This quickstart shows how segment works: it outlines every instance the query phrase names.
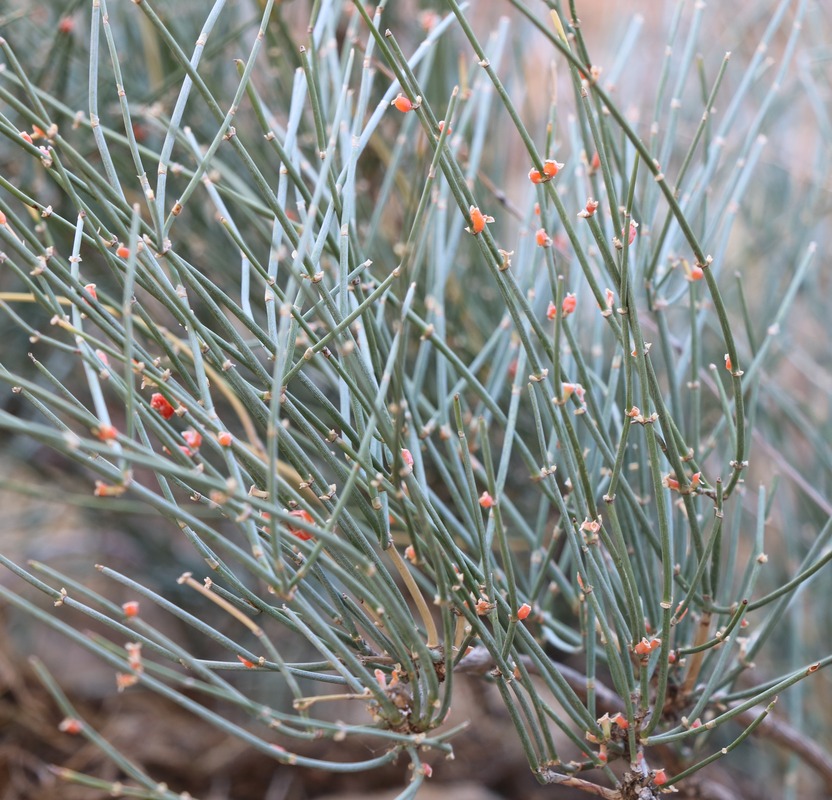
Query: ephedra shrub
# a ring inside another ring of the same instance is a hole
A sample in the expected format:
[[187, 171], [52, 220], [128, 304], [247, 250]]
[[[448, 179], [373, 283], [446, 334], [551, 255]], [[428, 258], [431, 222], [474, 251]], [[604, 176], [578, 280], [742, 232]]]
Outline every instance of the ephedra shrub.
[[[94, 501], [86, 519], [120, 518], [127, 537], [136, 503], [171, 545], [162, 572], [117, 569], [99, 556], [97, 587], [53, 564], [14, 562], [4, 554], [3, 602], [96, 655], [113, 674], [112, 691], [155, 691], [283, 769], [301, 766], [352, 772], [410, 762], [402, 796], [413, 796], [466, 732], [447, 723], [461, 681], [489, 682], [501, 699], [534, 775], [557, 797], [569, 787], [606, 798], [655, 798], [676, 788], [693, 797], [738, 796], [728, 773], [762, 750], [773, 767], [756, 775], [811, 794], [832, 773], [815, 707], [829, 701], [826, 603], [830, 502], [828, 291], [830, 93], [828, 14], [814, 2], [763, 2], [730, 12], [689, 3], [650, 4], [647, 18], [618, 16], [612, 28], [580, 22], [581, 2], [370, 6], [345, 2], [94, 3], [7, 13], [3, 27], [0, 305], [4, 313], [0, 424], [8, 453], [51, 454]], [[120, 769], [120, 781], [58, 769], [60, 779], [134, 797], [179, 797], [189, 786], [166, 786], [87, 723], [44, 665], [34, 668], [63, 711], [62, 730], [94, 741]], [[363, 758], [333, 761], [314, 748], [317, 740], [369, 742]], [[168, 617], [190, 631], [181, 641], [163, 632]], [[24, 488], [47, 497], [59, 479]], [[724, 755], [728, 770], [704, 769]]]

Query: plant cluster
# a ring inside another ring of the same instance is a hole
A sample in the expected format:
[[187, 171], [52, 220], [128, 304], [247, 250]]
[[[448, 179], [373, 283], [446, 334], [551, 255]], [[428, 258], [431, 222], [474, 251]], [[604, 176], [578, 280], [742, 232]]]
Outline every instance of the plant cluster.
[[[0, 583], [2, 600], [95, 654], [114, 671], [113, 691], [153, 690], [278, 763], [341, 771], [370, 770], [407, 756], [413, 771], [402, 797], [414, 796], [460, 731], [446, 725], [458, 680], [488, 680], [502, 699], [532, 770], [541, 782], [615, 800], [656, 798], [677, 789], [712, 797], [705, 768], [757, 732], [787, 748], [795, 776], [806, 761], [828, 780], [832, 771], [801, 704], [801, 682], [832, 662], [828, 649], [799, 622], [820, 611], [832, 523], [828, 409], [800, 393], [801, 384], [829, 386], [829, 356], [804, 338], [801, 318], [829, 332], [819, 254], [828, 250], [830, 130], [828, 12], [806, 0], [760, 3], [742, 16], [740, 53], [711, 52], [708, 36], [720, 14], [700, 4], [667, 4], [666, 50], [642, 42], [644, 19], [623, 21], [611, 51], [594, 51], [577, 3], [509, 1], [499, 21], [482, 3], [416, 12], [410, 4], [217, 2], [96, 1], [1, 19], [0, 301], [6, 342], [0, 350], [0, 425], [10, 453], [22, 441], [55, 451], [105, 515], [142, 503], [193, 555], [175, 584], [97, 564], [123, 605], [51, 565], [0, 560], [17, 578]], [[89, 738], [120, 767], [121, 783], [61, 769], [62, 779], [131, 797], [180, 798], [88, 725], [44, 666], [35, 669], [64, 712], [60, 730]], [[316, 740], [371, 741], [372, 757], [335, 762], [315, 755]], [[772, 160], [766, 136], [790, 138], [802, 120], [801, 171]], [[145, 614], [151, 606], [192, 630], [197, 648], [171, 638]], [[65, 608], [88, 617], [91, 633], [63, 620]], [[771, 708], [789, 687], [796, 699], [783, 715]], [[793, 599], [817, 588], [807, 609]]]

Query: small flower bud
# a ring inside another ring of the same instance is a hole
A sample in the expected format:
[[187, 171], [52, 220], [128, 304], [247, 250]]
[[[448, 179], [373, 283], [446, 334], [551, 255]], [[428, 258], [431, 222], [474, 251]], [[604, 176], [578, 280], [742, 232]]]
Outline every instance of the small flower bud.
[[406, 113], [410, 111], [414, 108], [413, 102], [403, 94], [399, 93], [395, 99], [390, 104], [402, 113]]
[[518, 620], [522, 621], [526, 619], [529, 615], [531, 611], [531, 607], [528, 603], [524, 603], [517, 609], [517, 616]]
[[536, 231], [535, 238], [536, 244], [540, 247], [549, 247], [552, 243], [551, 239], [544, 228], [541, 228]]
[[559, 171], [563, 168], [564, 164], [551, 159], [549, 159], [544, 162], [544, 167], [543, 172], [547, 179], [551, 179], [557, 175]]
[[[309, 512], [304, 509], [297, 509], [290, 512], [290, 515], [310, 525], [314, 525], [314, 519]], [[314, 538], [312, 534], [303, 529], [289, 526], [288, 531], [290, 534], [301, 540], [305, 541]]]
[[678, 492], [680, 489], [680, 485], [678, 480], [674, 476], [668, 475], [663, 478], [662, 482], [665, 487]]
[[116, 485], [108, 484], [99, 480], [95, 481], [94, 495], [97, 497], [105, 497], [120, 496], [124, 494], [126, 490], [125, 485]]
[[160, 393], [154, 393], [151, 397], [150, 403], [151, 407], [161, 415], [165, 419], [170, 419], [176, 411], [168, 400]]
[[102, 441], [110, 441], [116, 439], [118, 435], [118, 432], [116, 428], [110, 424], [105, 423], [98, 426], [97, 437]]
[[584, 208], [578, 214], [579, 217], [584, 218], [589, 218], [593, 216], [599, 206], [599, 202], [590, 198], [589, 198]]
[[474, 608], [478, 616], [482, 616], [488, 614], [493, 607], [493, 605], [483, 598], [479, 598], [475, 604]]
[[638, 655], [645, 656], [652, 652], [661, 646], [662, 642], [660, 638], [654, 637], [650, 639], [644, 638], [634, 646], [634, 652]]
[[574, 383], [562, 383], [562, 394], [564, 401], [568, 400], [574, 393], [578, 398], [579, 402], [584, 403], [585, 391], [584, 387], [580, 384]]
[[469, 206], [469, 215], [471, 222], [470, 227], [466, 227], [466, 230], [473, 235], [478, 235], [484, 230], [487, 223], [494, 222], [494, 218], [483, 214], [477, 206]]
[[80, 720], [74, 718], [66, 717], [59, 723], [58, 727], [59, 731], [74, 735], [78, 735], [81, 731], [83, 726]]
[[194, 430], [187, 430], [182, 433], [182, 437], [184, 438], [189, 448], [193, 450], [198, 450], [202, 442], [202, 435], [198, 432]]
[[116, 672], [116, 681], [117, 691], [120, 693], [139, 682], [138, 676], [136, 674], [126, 673], [128, 674]]
[[629, 726], [627, 718], [623, 714], [619, 712], [612, 718], [612, 722], [625, 731]]
[[485, 509], [489, 509], [493, 507], [496, 503], [493, 497], [485, 490], [481, 495], [478, 501], [481, 507]]
[[122, 604], [122, 610], [126, 617], [131, 618], [138, 616], [139, 612], [139, 601], [128, 601]]
[[551, 159], [544, 160], [542, 173], [534, 167], [529, 172], [529, 178], [532, 183], [537, 184], [549, 181], [557, 175], [559, 171], [563, 168], [564, 164]]

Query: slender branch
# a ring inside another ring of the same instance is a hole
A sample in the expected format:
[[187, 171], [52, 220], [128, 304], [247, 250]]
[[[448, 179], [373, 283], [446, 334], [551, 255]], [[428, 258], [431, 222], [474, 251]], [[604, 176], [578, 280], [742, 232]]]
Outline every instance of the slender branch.
[[[832, 755], [780, 716], [771, 713], [752, 731], [755, 737], [765, 739], [795, 755], [823, 778], [829, 791], [832, 792]], [[455, 672], [477, 675], [484, 675], [496, 666], [487, 649], [477, 645], [456, 665]], [[596, 680], [593, 687], [599, 714], [615, 714], [624, 710], [624, 703], [615, 692], [603, 683]], [[582, 701], [587, 697], [586, 676], [581, 672], [558, 662], [556, 668]], [[763, 712], [765, 706], [759, 705], [740, 712], [735, 719], [738, 724], [747, 727]], [[526, 656], [521, 656], [521, 660], [530, 674], [540, 674], [534, 661]]]

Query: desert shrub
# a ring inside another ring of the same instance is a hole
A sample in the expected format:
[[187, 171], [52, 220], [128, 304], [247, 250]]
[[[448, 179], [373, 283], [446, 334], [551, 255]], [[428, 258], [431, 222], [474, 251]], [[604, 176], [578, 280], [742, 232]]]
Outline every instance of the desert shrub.
[[[789, 792], [815, 786], [805, 761], [829, 781], [829, 761], [815, 741], [822, 723], [802, 693], [802, 678], [828, 699], [823, 609], [830, 536], [827, 279], [822, 270], [829, 220], [828, 19], [820, 4], [783, 2], [728, 12], [678, 2], [620, 22], [608, 36], [578, 22], [579, 5], [506, 3], [502, 19], [487, 4], [417, 11], [409, 3], [374, 9], [351, 3], [116, 3], [46, 4], [30, 17], [8, 10], [3, 33], [0, 305], [4, 312], [0, 423], [11, 451], [51, 457], [98, 499], [87, 518], [122, 518], [126, 536], [153, 543], [164, 555], [161, 571], [97, 566], [111, 592], [50, 565], [1, 559], [13, 575], [0, 586], [4, 602], [97, 655], [115, 674], [113, 690], [142, 685], [280, 764], [359, 772], [408, 758], [413, 772], [402, 797], [414, 795], [460, 731], [445, 724], [463, 674], [494, 684], [537, 779], [610, 798], [655, 798], [674, 787], [702, 797], [731, 791], [701, 770], [751, 737], [768, 752], [785, 747]], [[123, 773], [121, 782], [60, 770], [64, 780], [135, 797], [179, 797], [84, 722], [44, 665], [35, 668], [66, 716], [61, 726], [102, 746]], [[317, 754], [316, 740], [371, 742], [372, 755], [338, 761]], [[740, 35], [730, 60], [720, 31], [729, 12]], [[163, 614], [191, 630], [182, 641], [164, 633]], [[771, 708], [786, 688], [793, 699], [784, 713]]]

